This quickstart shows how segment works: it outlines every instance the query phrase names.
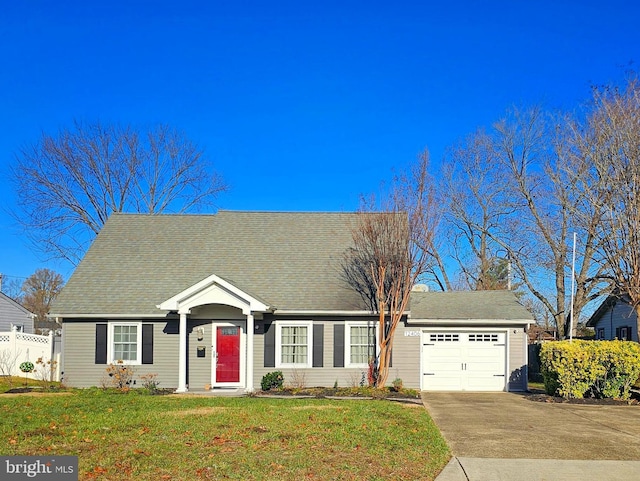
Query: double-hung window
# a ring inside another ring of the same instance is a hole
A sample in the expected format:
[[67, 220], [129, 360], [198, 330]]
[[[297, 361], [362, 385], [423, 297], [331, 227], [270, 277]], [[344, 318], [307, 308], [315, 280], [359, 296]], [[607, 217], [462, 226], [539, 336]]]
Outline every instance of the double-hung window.
[[142, 324], [138, 323], [111, 323], [109, 326], [110, 332], [109, 338], [111, 341], [108, 346], [110, 349], [108, 356], [110, 362], [116, 362], [121, 361], [126, 364], [141, 364], [142, 328]]
[[312, 367], [312, 336], [313, 330], [311, 322], [302, 321], [300, 322], [278, 322], [276, 325], [276, 361], [277, 367]]
[[375, 358], [376, 354], [376, 331], [375, 324], [371, 322], [364, 322], [360, 323], [346, 323], [345, 327], [346, 333], [345, 345], [346, 353], [345, 357], [347, 361], [347, 367], [366, 367], [371, 359]]

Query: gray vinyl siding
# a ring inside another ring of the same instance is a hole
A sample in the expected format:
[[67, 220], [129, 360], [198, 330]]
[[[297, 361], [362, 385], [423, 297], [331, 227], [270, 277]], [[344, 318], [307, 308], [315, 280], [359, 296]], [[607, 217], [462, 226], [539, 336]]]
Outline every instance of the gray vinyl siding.
[[388, 385], [396, 378], [402, 379], [404, 387], [415, 389], [420, 389], [421, 365], [420, 361], [421, 339], [421, 329], [414, 326], [407, 326], [402, 324], [397, 327], [394, 337], [392, 353], [392, 364], [389, 375]]
[[527, 380], [527, 357], [528, 353], [527, 346], [527, 336], [524, 330], [521, 326], [517, 326], [508, 328], [508, 363], [507, 367], [508, 383], [508, 391], [526, 391], [528, 387]]
[[[187, 353], [188, 351], [187, 378], [187, 382], [189, 389], [196, 390], [203, 390], [211, 384], [212, 372], [212, 326], [210, 321], [201, 320], [188, 322]], [[197, 358], [197, 352], [198, 347], [205, 348], [205, 357]], [[198, 328], [203, 328], [203, 339], [198, 342]], [[173, 368], [177, 373], [177, 365]]]
[[[304, 368], [292, 369], [263, 366], [264, 352], [264, 333], [256, 334], [254, 342], [254, 357], [255, 361], [254, 378], [254, 387], [259, 390], [261, 379], [266, 373], [278, 370], [283, 372], [285, 385], [303, 384], [308, 387], [316, 386], [331, 387], [336, 383], [341, 387], [358, 385], [364, 374], [366, 380], [366, 368], [333, 367], [333, 326], [353, 321], [357, 319], [317, 319], [313, 322], [324, 324], [323, 335], [323, 350], [324, 366], [316, 368]], [[387, 381], [389, 386], [395, 378], [401, 378], [406, 388], [420, 389], [421, 367], [420, 359], [421, 353], [421, 332], [426, 328], [432, 328], [437, 326], [422, 326], [401, 324], [397, 327], [394, 337], [392, 355], [392, 363]], [[523, 326], [493, 326], [489, 324], [477, 325], [472, 326], [460, 326], [459, 331], [476, 328], [488, 329], [507, 333], [507, 374], [509, 391], [522, 391], [527, 389], [526, 370], [526, 336]], [[365, 320], [363, 317], [356, 320]]]
[[611, 340], [616, 337], [616, 329], [621, 327], [630, 326], [632, 334], [632, 340], [638, 342], [638, 335], [636, 321], [636, 315], [632, 307], [624, 302], [619, 301], [611, 308], [610, 306], [600, 318], [594, 327], [596, 336], [597, 336], [597, 329], [604, 329], [604, 339]]
[[[299, 368], [295, 369], [274, 367], [264, 367], [264, 329], [259, 330], [260, 333], [255, 335], [254, 344], [254, 389], [260, 389], [260, 383], [263, 376], [267, 373], [279, 370], [283, 372], [285, 385], [303, 384], [307, 387], [332, 387], [336, 384], [341, 387], [359, 386], [364, 374], [365, 384], [367, 368], [357, 368], [333, 367], [334, 334], [333, 327], [337, 324], [344, 324], [346, 319], [329, 318], [314, 320], [314, 324], [323, 324], [323, 367], [305, 368]], [[367, 318], [348, 318], [350, 322], [367, 320]], [[295, 320], [310, 320], [307, 318], [295, 317]], [[257, 321], [256, 325], [260, 325], [263, 321]], [[275, 322], [276, 319], [268, 321]]]
[[22, 326], [25, 333], [34, 333], [34, 322], [28, 311], [0, 292], [0, 332], [7, 332], [11, 331], [12, 325]]
[[[82, 387], [101, 386], [107, 379], [106, 372], [107, 364], [95, 364], [95, 338], [96, 324], [106, 324], [107, 320], [69, 321], [63, 322], [62, 331], [62, 342], [64, 349], [62, 360], [62, 377], [65, 384], [72, 387]], [[146, 374], [156, 374], [161, 388], [176, 388], [178, 384], [178, 338], [177, 321], [167, 321], [131, 319], [126, 322], [140, 322], [144, 324], [153, 324], [154, 340], [154, 364], [134, 365], [136, 386], [140, 383], [140, 376]]]

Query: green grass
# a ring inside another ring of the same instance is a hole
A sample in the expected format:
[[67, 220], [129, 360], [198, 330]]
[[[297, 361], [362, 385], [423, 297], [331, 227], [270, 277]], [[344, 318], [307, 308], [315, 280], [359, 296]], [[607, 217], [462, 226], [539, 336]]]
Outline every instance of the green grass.
[[372, 480], [403, 479], [434, 479], [450, 457], [446, 444], [424, 408], [419, 405], [376, 400], [281, 399], [261, 398], [222, 398], [199, 396], [147, 396], [135, 393], [124, 394], [93, 389], [41, 395], [0, 394], [0, 441], [4, 455], [79, 455], [80, 479], [190, 480], [195, 479], [365, 479]]
[[539, 390], [544, 391], [545, 389], [544, 383], [542, 382], [535, 382], [529, 381], [528, 384], [528, 389], [531, 390]]
[[48, 382], [46, 383], [40, 380], [29, 379], [22, 376], [0, 376], [0, 393], [3, 393], [10, 389], [25, 388], [25, 387], [32, 388], [39, 388], [43, 389], [47, 387], [54, 389], [59, 389], [61, 383], [55, 382]]

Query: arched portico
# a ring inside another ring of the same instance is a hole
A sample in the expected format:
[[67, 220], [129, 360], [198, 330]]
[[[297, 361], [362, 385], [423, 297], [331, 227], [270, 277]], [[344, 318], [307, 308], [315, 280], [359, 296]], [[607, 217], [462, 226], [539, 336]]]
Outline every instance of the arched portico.
[[[189, 316], [194, 308], [208, 305], [226, 305], [239, 309], [246, 318], [246, 331], [244, 350], [245, 354], [244, 371], [242, 377], [245, 381], [245, 391], [253, 391], [253, 350], [254, 316], [271, 310], [267, 304], [242, 290], [228, 281], [214, 274], [208, 277], [161, 303], [157, 308], [179, 314], [179, 339], [178, 388], [176, 392], [187, 392], [187, 321]], [[240, 336], [237, 341], [231, 339], [222, 341], [223, 337], [218, 337], [218, 341], [213, 340], [214, 346], [221, 347], [223, 343], [232, 342], [240, 342]], [[225, 335], [224, 327], [232, 328], [235, 323], [229, 323], [218, 326], [217, 335]], [[226, 333], [233, 334], [228, 329]]]

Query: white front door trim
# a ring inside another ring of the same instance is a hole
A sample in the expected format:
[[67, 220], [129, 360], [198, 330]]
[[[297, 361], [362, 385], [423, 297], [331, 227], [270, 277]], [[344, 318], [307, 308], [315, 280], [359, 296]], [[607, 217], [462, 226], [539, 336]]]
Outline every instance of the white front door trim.
[[[246, 327], [248, 323], [244, 321], [216, 321], [212, 321], [211, 368], [211, 387], [239, 387], [243, 388], [246, 386], [247, 356], [247, 331]], [[238, 327], [240, 330], [240, 376], [238, 382], [219, 382], [216, 380], [217, 354], [217, 327]]]

